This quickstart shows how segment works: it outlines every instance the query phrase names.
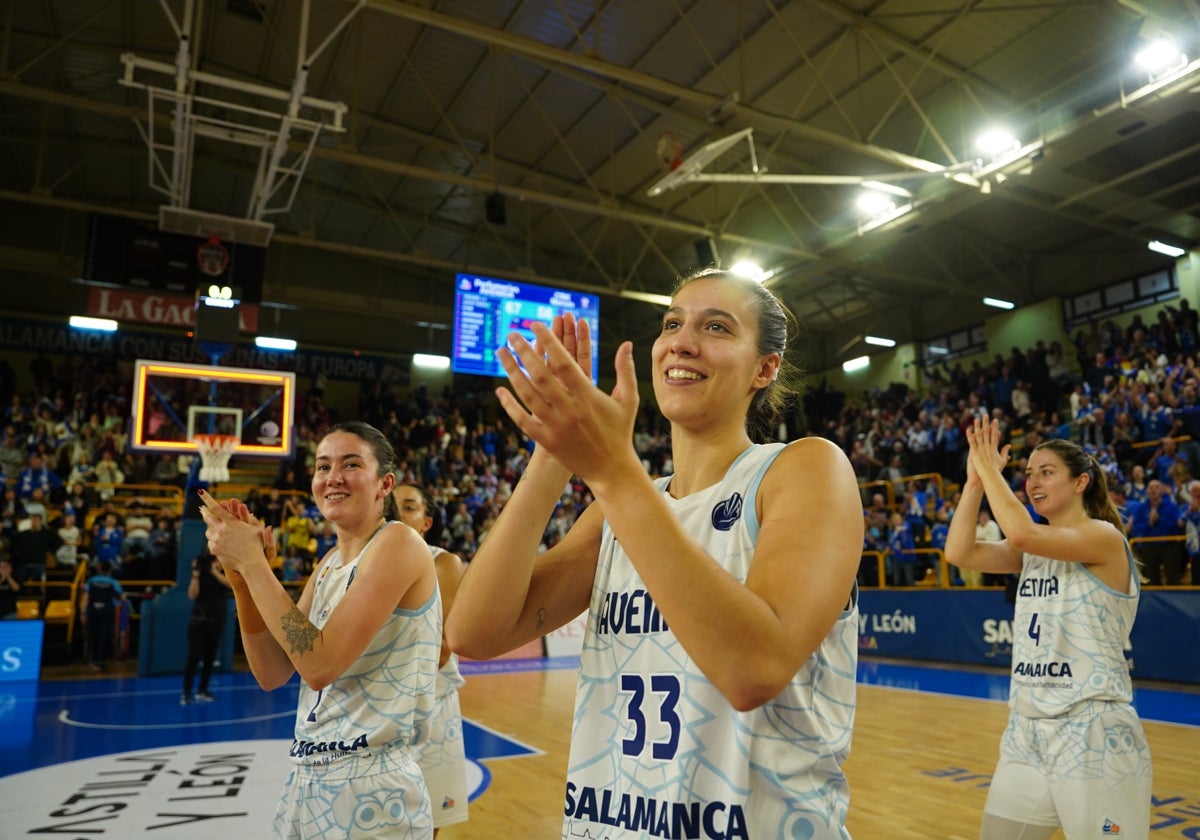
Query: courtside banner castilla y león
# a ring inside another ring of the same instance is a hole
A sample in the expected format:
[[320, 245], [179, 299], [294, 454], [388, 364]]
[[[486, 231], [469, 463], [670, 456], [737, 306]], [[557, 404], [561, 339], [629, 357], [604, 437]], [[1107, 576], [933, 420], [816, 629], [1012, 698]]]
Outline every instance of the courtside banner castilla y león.
[[[1001, 589], [968, 590], [864, 590], [860, 596], [859, 647], [861, 654], [1010, 667], [1014, 633], [1020, 630], [1013, 626], [1013, 605], [1007, 602]], [[1200, 590], [1143, 590], [1136, 620], [1126, 652], [1133, 677], [1200, 684]]]

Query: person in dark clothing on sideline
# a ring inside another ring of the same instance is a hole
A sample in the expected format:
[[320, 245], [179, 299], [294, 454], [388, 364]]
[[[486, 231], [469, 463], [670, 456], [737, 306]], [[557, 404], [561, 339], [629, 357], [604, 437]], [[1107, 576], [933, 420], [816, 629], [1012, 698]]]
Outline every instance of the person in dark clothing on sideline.
[[[194, 558], [187, 596], [194, 602], [188, 628], [188, 651], [184, 674], [183, 692], [180, 701], [181, 705], [188, 705], [193, 702], [210, 702], [214, 699], [208, 689], [217, 651], [225, 621], [230, 585], [218, 561], [207, 551]], [[191, 693], [198, 663], [201, 667], [199, 685], [196, 694]]]
[[88, 632], [88, 642], [92, 671], [104, 670], [112, 653], [116, 616], [119, 604], [126, 600], [121, 584], [111, 576], [113, 568], [111, 561], [101, 561], [98, 566], [98, 573], [89, 577], [85, 584], [81, 607], [81, 619]]
[[17, 594], [21, 589], [20, 583], [13, 577], [11, 562], [7, 557], [0, 555], [0, 620], [16, 619], [17, 615]]

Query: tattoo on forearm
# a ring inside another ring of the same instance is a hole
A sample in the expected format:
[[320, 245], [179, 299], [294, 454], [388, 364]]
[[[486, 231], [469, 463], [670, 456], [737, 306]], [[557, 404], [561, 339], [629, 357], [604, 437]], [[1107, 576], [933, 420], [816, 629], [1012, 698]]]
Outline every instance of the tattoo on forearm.
[[321, 635], [321, 631], [312, 624], [301, 612], [297, 607], [293, 606], [290, 611], [284, 614], [281, 619], [285, 637], [291, 653], [305, 653], [313, 650], [315, 640]]
[[539, 608], [537, 615], [537, 620], [536, 627], [539, 629], [544, 626], [547, 620], [547, 611], [543, 608]]

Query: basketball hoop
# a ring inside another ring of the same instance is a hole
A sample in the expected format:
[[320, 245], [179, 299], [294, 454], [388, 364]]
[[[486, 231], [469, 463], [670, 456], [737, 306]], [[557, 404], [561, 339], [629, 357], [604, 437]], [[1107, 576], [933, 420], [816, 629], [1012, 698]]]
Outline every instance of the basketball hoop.
[[670, 171], [677, 169], [682, 163], [682, 144], [676, 135], [669, 131], [665, 131], [659, 135], [656, 142], [655, 151], [661, 163]]
[[202, 462], [198, 477], [202, 481], [212, 483], [226, 482], [230, 480], [228, 465], [229, 460], [239, 443], [239, 439], [232, 434], [196, 434], [194, 440]]

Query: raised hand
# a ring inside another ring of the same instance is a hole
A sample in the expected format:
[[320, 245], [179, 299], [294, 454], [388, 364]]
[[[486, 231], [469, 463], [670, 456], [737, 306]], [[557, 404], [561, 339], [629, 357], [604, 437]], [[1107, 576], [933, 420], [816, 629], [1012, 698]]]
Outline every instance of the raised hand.
[[222, 564], [231, 575], [240, 575], [247, 565], [266, 560], [263, 536], [265, 530], [249, 512], [243, 503], [235, 499], [219, 502], [206, 491], [201, 489], [201, 515], [206, 525], [206, 535], [209, 551], [221, 560]]
[[969, 446], [968, 469], [969, 475], [972, 468], [978, 478], [986, 471], [1001, 472], [1008, 462], [1011, 444], [999, 445], [1002, 438], [998, 420], [989, 420], [986, 414], [981, 418], [975, 418], [971, 427], [966, 430]]
[[611, 395], [606, 395], [591, 383], [588, 371], [580, 368], [585, 364], [590, 371], [591, 343], [586, 329], [567, 329], [567, 320], [563, 320], [560, 335], [553, 330], [560, 324], [557, 319], [550, 329], [543, 324], [534, 324], [536, 347], [515, 332], [509, 336], [510, 347], [500, 349], [498, 357], [508, 376], [511, 389], [497, 389], [497, 396], [508, 415], [518, 427], [568, 469], [586, 479], [613, 465], [621, 454], [631, 450], [633, 426], [637, 411], [638, 399], [631, 343], [623, 342], [616, 355], [617, 384]]
[[[553, 317], [550, 330], [553, 336], [561, 343], [569, 355], [590, 380], [592, 348], [590, 329], [587, 320], [577, 320], [573, 313], [567, 312]], [[535, 352], [552, 364], [542, 341], [535, 336]]]

